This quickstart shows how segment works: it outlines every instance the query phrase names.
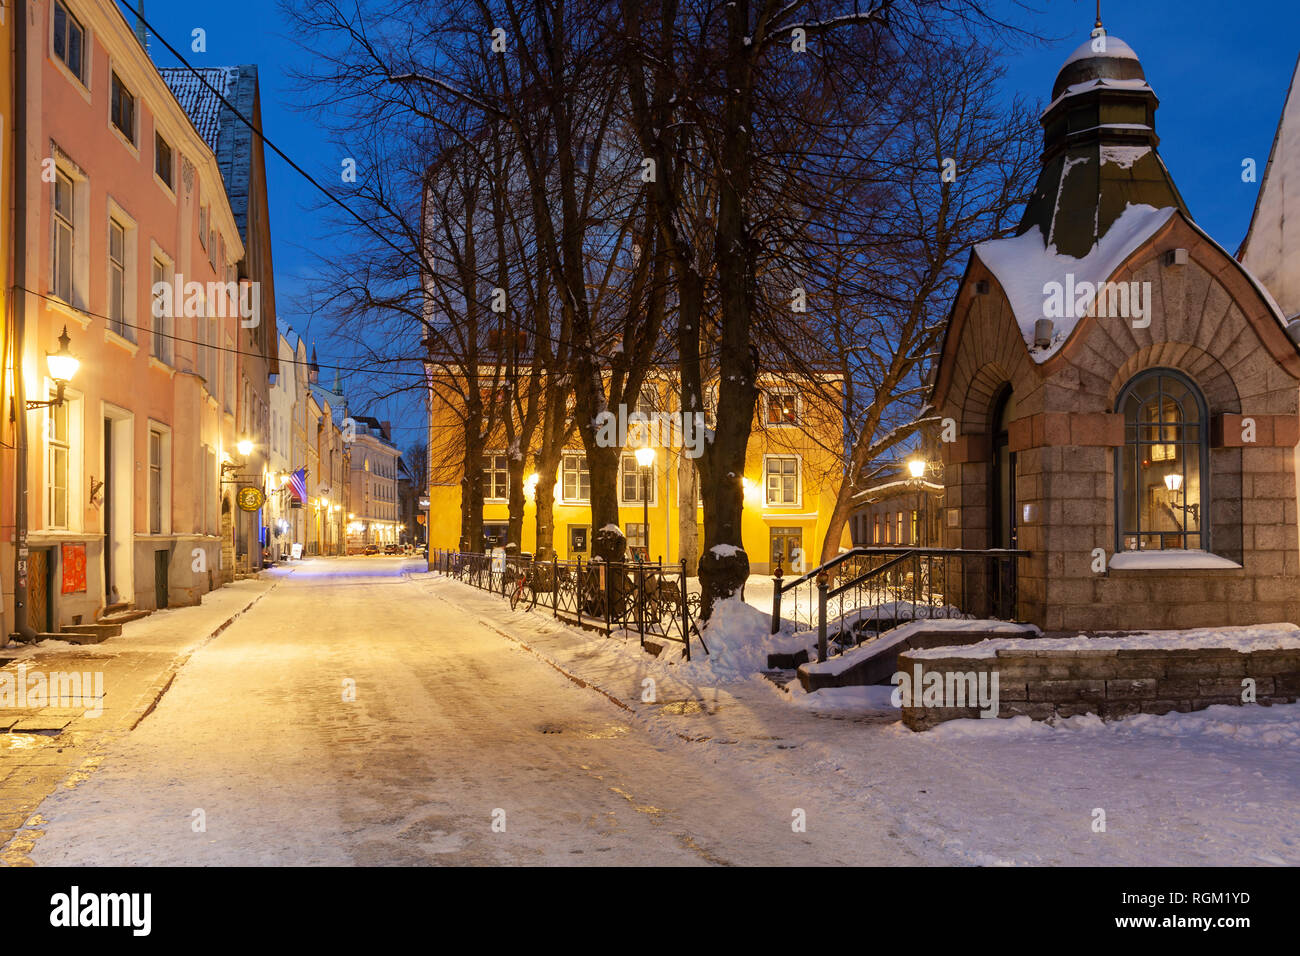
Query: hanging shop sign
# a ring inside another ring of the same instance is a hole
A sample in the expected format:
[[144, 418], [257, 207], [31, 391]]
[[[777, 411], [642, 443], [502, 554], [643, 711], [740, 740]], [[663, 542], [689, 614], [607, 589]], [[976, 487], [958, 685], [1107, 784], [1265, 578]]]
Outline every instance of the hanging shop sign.
[[245, 486], [240, 488], [236, 498], [239, 508], [247, 512], [255, 512], [263, 506], [264, 496], [259, 488], [252, 486]]

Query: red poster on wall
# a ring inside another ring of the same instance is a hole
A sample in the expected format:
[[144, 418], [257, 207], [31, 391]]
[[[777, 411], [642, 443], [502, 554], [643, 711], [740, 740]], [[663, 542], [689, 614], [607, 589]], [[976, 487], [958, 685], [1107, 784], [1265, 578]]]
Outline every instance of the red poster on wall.
[[84, 592], [87, 588], [86, 577], [86, 549], [84, 544], [62, 544], [61, 549], [62, 564], [63, 570], [62, 593]]

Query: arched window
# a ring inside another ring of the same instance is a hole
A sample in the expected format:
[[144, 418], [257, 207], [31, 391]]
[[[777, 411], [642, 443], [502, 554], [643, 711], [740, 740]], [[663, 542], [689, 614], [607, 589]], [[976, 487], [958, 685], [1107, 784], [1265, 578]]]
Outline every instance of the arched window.
[[1134, 377], [1120, 393], [1116, 409], [1125, 419], [1125, 445], [1116, 451], [1117, 550], [1128, 551], [1179, 548], [1209, 550], [1208, 530], [1205, 526], [1208, 502], [1207, 411], [1203, 396], [1190, 378], [1172, 369], [1154, 367]]

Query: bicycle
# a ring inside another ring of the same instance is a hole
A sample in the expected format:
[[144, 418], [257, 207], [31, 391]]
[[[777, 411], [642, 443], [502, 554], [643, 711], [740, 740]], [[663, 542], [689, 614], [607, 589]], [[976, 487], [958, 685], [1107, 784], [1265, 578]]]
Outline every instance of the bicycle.
[[536, 603], [536, 589], [528, 585], [528, 576], [523, 569], [519, 569], [516, 577], [515, 586], [510, 596], [510, 609], [514, 610], [523, 598], [526, 585], [530, 593], [530, 601], [527, 610], [531, 610]]

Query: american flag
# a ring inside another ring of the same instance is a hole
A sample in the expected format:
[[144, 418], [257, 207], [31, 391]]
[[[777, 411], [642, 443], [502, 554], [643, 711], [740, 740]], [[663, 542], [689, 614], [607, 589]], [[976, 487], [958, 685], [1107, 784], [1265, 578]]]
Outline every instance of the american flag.
[[304, 467], [292, 473], [290, 477], [290, 488], [293, 495], [301, 503], [306, 504], [307, 497], [306, 478], [306, 468]]

